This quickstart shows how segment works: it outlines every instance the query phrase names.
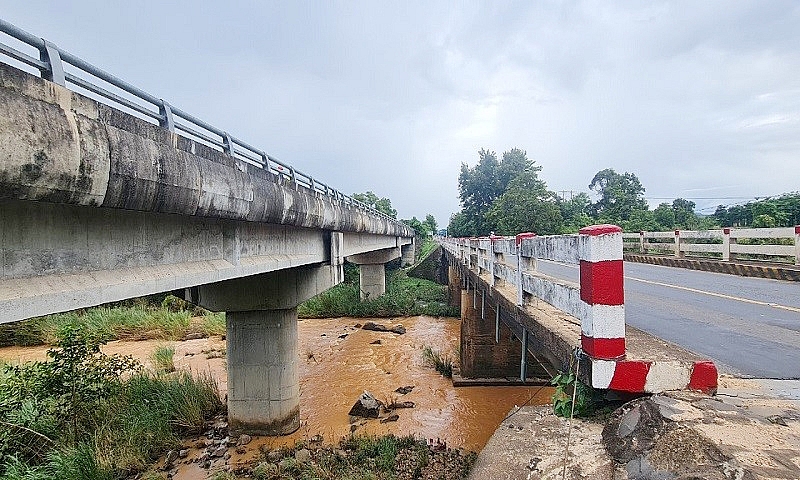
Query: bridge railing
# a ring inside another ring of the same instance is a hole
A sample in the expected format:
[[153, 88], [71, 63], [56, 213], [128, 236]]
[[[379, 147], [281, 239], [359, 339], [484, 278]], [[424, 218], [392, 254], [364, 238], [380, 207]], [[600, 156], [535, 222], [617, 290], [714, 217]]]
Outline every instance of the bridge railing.
[[64, 87], [77, 87], [106, 104], [132, 112], [139, 117], [157, 124], [171, 132], [180, 132], [190, 138], [274, 174], [283, 181], [297, 188], [303, 186], [315, 194], [329, 197], [331, 201], [356, 208], [391, 221], [397, 220], [308, 175], [221, 129], [216, 127], [113, 75], [58, 47], [50, 41], [35, 36], [0, 18], [0, 31], [21, 48], [32, 47], [37, 50], [39, 59], [0, 41], [0, 53], [22, 64], [38, 70], [42, 77]]
[[680, 230], [661, 232], [623, 233], [625, 251], [637, 251], [644, 254], [650, 253], [671, 255], [677, 257], [692, 256], [721, 259], [723, 261], [730, 261], [746, 255], [749, 259], [786, 262], [800, 265], [800, 226], [777, 228], [728, 228], [696, 231]]
[[[619, 359], [625, 356], [625, 325], [621, 228], [613, 225], [597, 225], [582, 229], [578, 235], [538, 236], [528, 233], [514, 237], [462, 238], [444, 238], [441, 243], [454, 256], [460, 259], [469, 268], [481, 274], [488, 273], [490, 285], [504, 284], [516, 287], [516, 304], [522, 307], [530, 296], [535, 297], [578, 319], [581, 324], [581, 347], [591, 358], [605, 360]], [[537, 271], [537, 260], [544, 260], [576, 265], [580, 267], [580, 283], [576, 284], [547, 276]]]

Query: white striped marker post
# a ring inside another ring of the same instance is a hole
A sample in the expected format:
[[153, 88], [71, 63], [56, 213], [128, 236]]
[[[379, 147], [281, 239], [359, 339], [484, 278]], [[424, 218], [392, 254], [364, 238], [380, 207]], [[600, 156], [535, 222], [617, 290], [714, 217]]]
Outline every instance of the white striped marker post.
[[579, 230], [580, 288], [580, 295], [585, 307], [585, 313], [581, 319], [581, 347], [591, 358], [609, 360], [622, 358], [625, 354], [625, 330], [622, 229], [615, 225], [592, 225]]

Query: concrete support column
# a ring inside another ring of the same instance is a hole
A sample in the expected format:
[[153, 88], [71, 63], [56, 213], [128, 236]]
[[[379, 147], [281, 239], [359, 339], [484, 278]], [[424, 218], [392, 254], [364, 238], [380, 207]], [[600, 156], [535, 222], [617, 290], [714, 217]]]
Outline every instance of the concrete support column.
[[729, 261], [731, 258], [730, 246], [731, 242], [730, 233], [730, 228], [723, 228], [723, 240], [722, 261]]
[[291, 433], [299, 427], [299, 388], [297, 332], [297, 305], [340, 282], [342, 276], [341, 265], [299, 267], [193, 287], [187, 290], [187, 300], [214, 311], [226, 311], [227, 337], [228, 419], [231, 434], [283, 435]]
[[385, 264], [395, 259], [402, 257], [402, 247], [393, 248], [378, 250], [366, 253], [349, 256], [345, 259], [360, 266], [360, 295], [362, 300], [375, 298], [385, 293]]
[[229, 427], [234, 433], [245, 432], [260, 435], [283, 435], [291, 433], [299, 428], [299, 390], [297, 328], [297, 308], [275, 310], [235, 311], [226, 314], [227, 331], [228, 411]]
[[461, 303], [462, 279], [458, 268], [453, 266], [448, 266], [448, 282], [449, 304], [454, 307], [461, 309]]
[[414, 264], [415, 258], [415, 239], [412, 238], [412, 243], [401, 246], [401, 266], [404, 267], [409, 266]]
[[381, 263], [379, 264], [361, 264], [359, 268], [360, 296], [362, 300], [369, 299], [373, 299], [384, 294], [386, 289], [385, 276], [385, 265]]

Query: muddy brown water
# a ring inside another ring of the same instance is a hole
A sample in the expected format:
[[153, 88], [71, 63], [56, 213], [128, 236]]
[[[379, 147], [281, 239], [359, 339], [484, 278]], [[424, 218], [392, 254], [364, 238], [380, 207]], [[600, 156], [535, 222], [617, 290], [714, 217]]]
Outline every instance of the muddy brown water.
[[[460, 320], [420, 316], [389, 319], [366, 319], [342, 318], [301, 320], [299, 324], [300, 393], [301, 428], [292, 435], [278, 438], [255, 438], [245, 457], [258, 455], [258, 446], [274, 447], [292, 444], [296, 441], [322, 435], [327, 443], [334, 443], [350, 432], [351, 425], [348, 411], [361, 393], [366, 389], [383, 401], [413, 401], [416, 408], [396, 410], [398, 421], [382, 424], [375, 420], [357, 423], [357, 433], [406, 435], [413, 434], [420, 438], [440, 439], [450, 446], [480, 451], [503, 419], [515, 406], [549, 403], [552, 388], [532, 387], [453, 387], [450, 381], [425, 364], [422, 353], [424, 347], [428, 346], [457, 358]], [[227, 384], [224, 359], [225, 341], [218, 337], [175, 342], [152, 340], [134, 342], [116, 341], [104, 346], [104, 352], [131, 355], [148, 365], [149, 355], [158, 345], [171, 344], [176, 347], [175, 362], [177, 368], [210, 373], [218, 382], [221, 394], [225, 395]], [[47, 347], [10, 347], [0, 349], [0, 360], [19, 362], [44, 359]], [[354, 325], [371, 321], [390, 326], [402, 323], [408, 331], [403, 335], [362, 330]], [[413, 385], [411, 393], [403, 395], [393, 392], [399, 387]]]

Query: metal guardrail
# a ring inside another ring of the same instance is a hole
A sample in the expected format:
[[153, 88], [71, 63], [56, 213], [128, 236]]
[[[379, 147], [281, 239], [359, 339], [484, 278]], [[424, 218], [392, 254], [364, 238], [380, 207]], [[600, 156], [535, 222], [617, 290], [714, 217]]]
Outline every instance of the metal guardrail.
[[[172, 132], [181, 131], [227, 154], [275, 174], [289, 182], [296, 188], [301, 185], [316, 193], [330, 197], [333, 201], [352, 206], [391, 221], [399, 221], [306, 174], [218, 128], [136, 87], [60, 48], [47, 40], [35, 36], [0, 18], [0, 31], [17, 40], [37, 49], [39, 53], [38, 59], [0, 42], [0, 53], [40, 71], [42, 77], [64, 87], [69, 83], [75, 85], [109, 101], [110, 106], [123, 106], [143, 116], [156, 121], [162, 127]], [[111, 85], [144, 102], [143, 105], [106, 89], [90, 81], [64, 70], [65, 63]]]

